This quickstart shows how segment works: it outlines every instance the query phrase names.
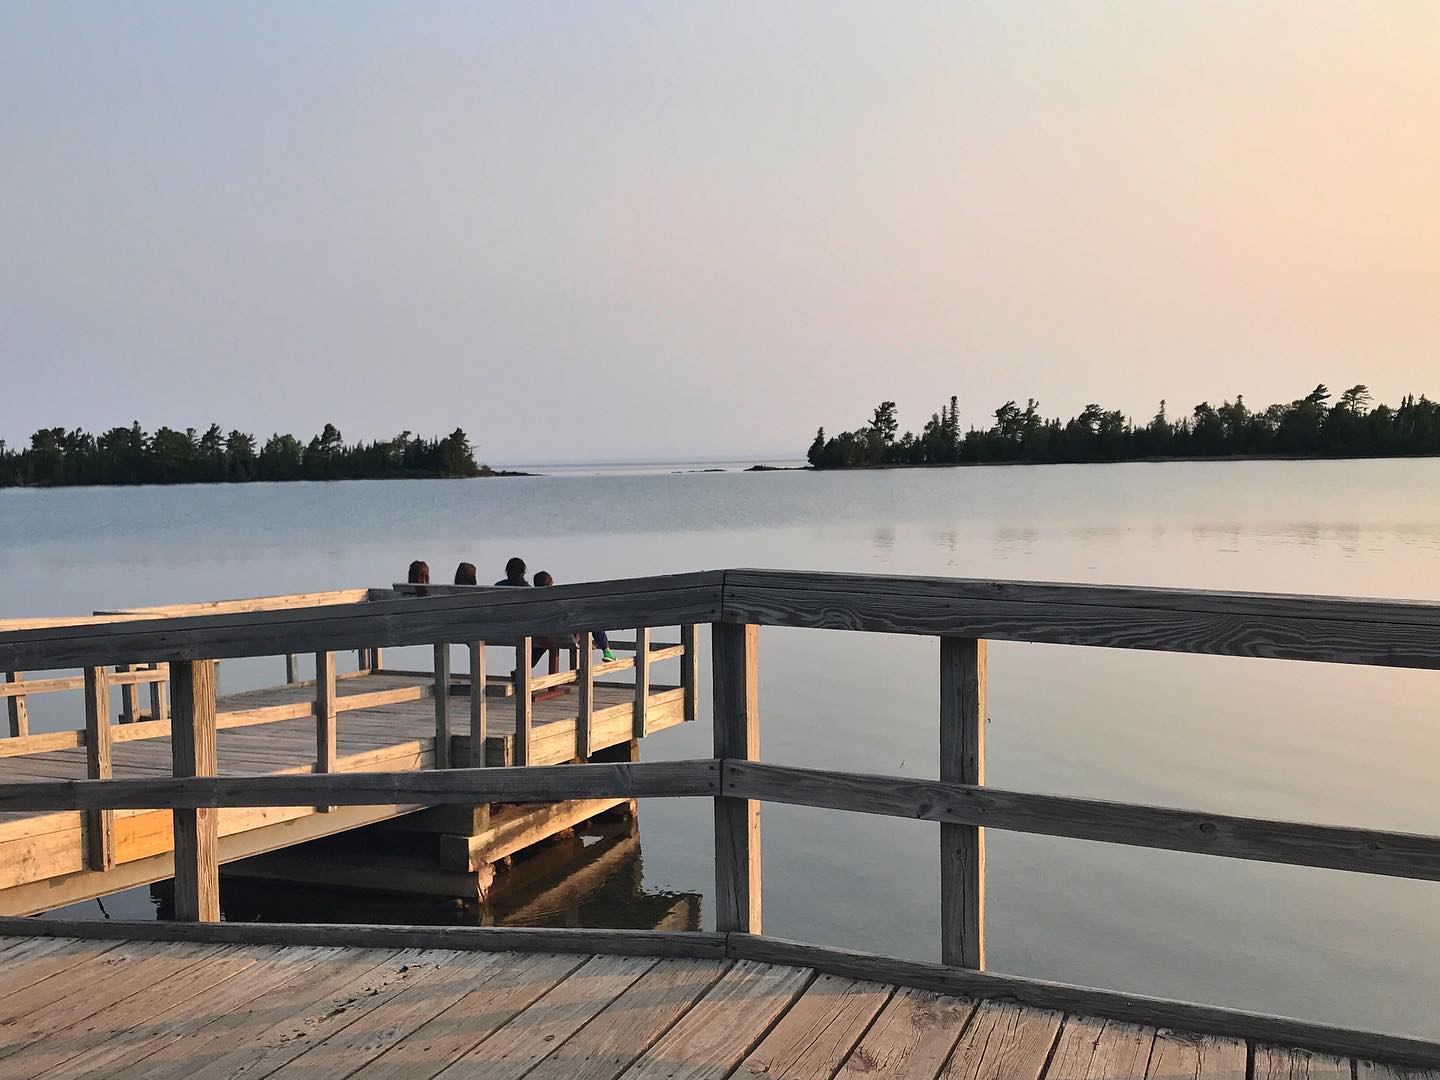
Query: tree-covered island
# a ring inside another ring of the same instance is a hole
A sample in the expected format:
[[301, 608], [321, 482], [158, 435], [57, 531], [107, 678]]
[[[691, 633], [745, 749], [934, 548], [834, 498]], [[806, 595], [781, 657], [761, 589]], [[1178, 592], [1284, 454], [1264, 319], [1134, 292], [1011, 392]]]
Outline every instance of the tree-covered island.
[[291, 434], [274, 434], [261, 445], [254, 435], [232, 429], [227, 435], [214, 423], [202, 433], [191, 427], [181, 431], [162, 426], [152, 434], [143, 430], [137, 422], [128, 427], [117, 427], [96, 436], [79, 429], [47, 428], [33, 433], [28, 449], [12, 450], [0, 439], [0, 487], [27, 486], [114, 485], [396, 478], [468, 477], [502, 475], [475, 461], [467, 435], [459, 428], [441, 439], [425, 439], [406, 431], [389, 440], [346, 444], [338, 428], [328, 422], [321, 433], [304, 443]]
[[1122, 412], [1091, 404], [1068, 421], [1040, 416], [1039, 403], [1031, 398], [1023, 408], [1011, 399], [994, 411], [994, 425], [960, 431], [957, 397], [932, 416], [918, 435], [908, 431], [900, 436], [895, 402], [881, 402], [867, 425], [829, 438], [821, 427], [808, 451], [808, 462], [817, 469], [983, 463], [1074, 463], [1177, 458], [1246, 457], [1362, 457], [1440, 455], [1440, 403], [1408, 394], [1398, 406], [1372, 405], [1367, 386], [1354, 385], [1332, 402], [1330, 391], [1323, 383], [1301, 399], [1253, 412], [1239, 396], [1216, 407], [1204, 401], [1185, 416], [1171, 420], [1164, 400], [1150, 422], [1138, 426]]

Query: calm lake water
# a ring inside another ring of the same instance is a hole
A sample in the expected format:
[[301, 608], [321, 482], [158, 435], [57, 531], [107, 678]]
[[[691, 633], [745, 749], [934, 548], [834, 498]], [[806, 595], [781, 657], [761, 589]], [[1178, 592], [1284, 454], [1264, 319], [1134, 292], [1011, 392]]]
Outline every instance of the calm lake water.
[[[742, 565], [1440, 599], [1440, 460], [1141, 464], [839, 473], [706, 473], [702, 464], [509, 479], [0, 492], [0, 615], [77, 613], [97, 608], [391, 583], [413, 558], [427, 558], [438, 581], [465, 559], [495, 579], [513, 553], [567, 581]], [[988, 781], [997, 786], [1343, 824], [1440, 833], [1440, 673], [999, 643], [991, 645]], [[988, 842], [990, 967], [1002, 971], [1399, 1031], [1440, 1036], [1440, 885], [991, 832]], [[767, 628], [761, 635], [762, 751], [768, 761], [935, 777], [938, 645], [932, 640]], [[774, 934], [919, 958], [938, 958], [937, 825], [776, 806], [764, 809], [765, 927]], [[644, 889], [700, 895], [707, 927], [712, 883], [709, 804], [674, 800], [641, 805]], [[709, 727], [704, 722], [646, 739], [646, 758], [709, 756]], [[279, 660], [223, 664], [225, 691], [280, 681]], [[55, 697], [33, 701], [35, 727], [75, 726], [79, 702]], [[136, 916], [152, 909], [147, 890], [108, 900], [109, 913]]]

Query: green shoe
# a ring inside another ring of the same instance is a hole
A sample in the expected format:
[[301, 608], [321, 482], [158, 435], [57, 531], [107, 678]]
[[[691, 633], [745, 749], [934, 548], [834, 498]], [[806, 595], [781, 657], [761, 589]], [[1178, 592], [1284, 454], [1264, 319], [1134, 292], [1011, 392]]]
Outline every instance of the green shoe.
[[611, 650], [607, 649], [602, 651], [602, 660], [605, 662], [613, 662], [617, 659]]

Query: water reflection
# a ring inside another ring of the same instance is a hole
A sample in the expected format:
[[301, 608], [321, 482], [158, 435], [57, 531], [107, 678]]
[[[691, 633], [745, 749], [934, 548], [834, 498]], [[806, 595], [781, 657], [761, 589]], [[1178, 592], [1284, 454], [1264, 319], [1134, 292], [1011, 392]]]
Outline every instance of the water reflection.
[[[593, 822], [515, 856], [511, 863], [500, 870], [485, 898], [479, 901], [434, 895], [406, 895], [377, 888], [336, 888], [251, 877], [240, 864], [222, 868], [222, 918], [226, 921], [440, 925], [559, 926], [677, 930], [700, 929], [701, 895], [645, 887], [639, 831], [634, 817]], [[290, 849], [298, 857], [331, 864], [365, 851], [373, 868], [376, 853], [393, 850], [394, 833], [387, 842], [383, 830], [365, 830]], [[152, 884], [150, 895], [160, 919], [173, 918], [173, 882]]]

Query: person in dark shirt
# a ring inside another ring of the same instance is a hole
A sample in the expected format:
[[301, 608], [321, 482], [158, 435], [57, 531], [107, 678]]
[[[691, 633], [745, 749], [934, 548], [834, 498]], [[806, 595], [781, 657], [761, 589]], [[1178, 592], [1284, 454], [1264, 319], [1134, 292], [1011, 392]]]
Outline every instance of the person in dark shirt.
[[477, 585], [477, 571], [474, 564], [467, 562], [461, 562], [458, 566], [455, 574], [454, 585]]
[[495, 586], [506, 587], [529, 587], [529, 583], [526, 579], [527, 568], [524, 560], [518, 557], [513, 557], [507, 561], [505, 569], [505, 578], [496, 582]]

